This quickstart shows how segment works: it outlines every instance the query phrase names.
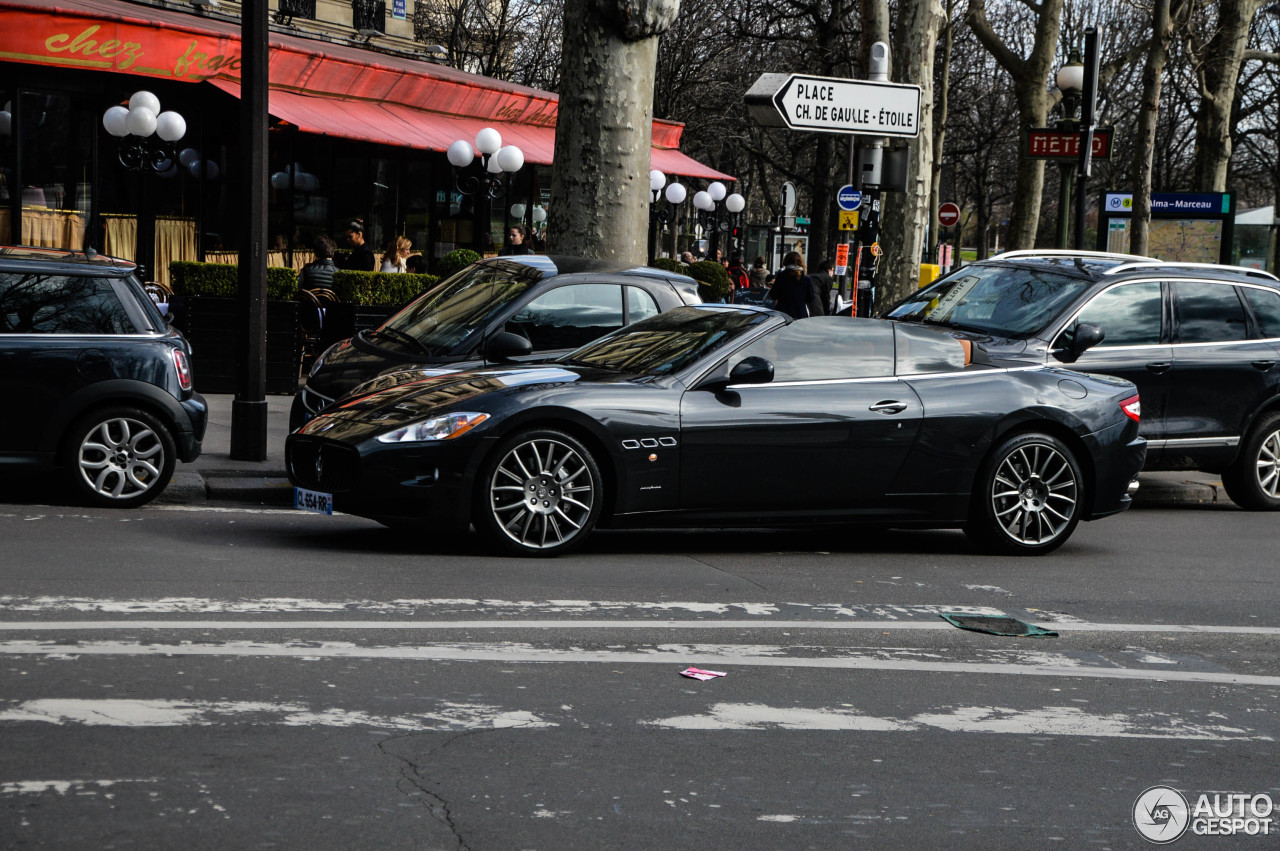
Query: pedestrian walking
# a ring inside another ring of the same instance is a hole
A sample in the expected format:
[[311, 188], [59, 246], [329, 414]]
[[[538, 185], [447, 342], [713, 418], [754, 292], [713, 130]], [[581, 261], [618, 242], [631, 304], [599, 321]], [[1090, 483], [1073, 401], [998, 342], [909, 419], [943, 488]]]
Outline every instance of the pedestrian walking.
[[680, 254], [680, 262], [689, 265], [695, 262], [695, 258], [691, 251], [686, 250]]
[[803, 257], [797, 252], [793, 251], [786, 254], [783, 259], [783, 268], [777, 274], [771, 290], [776, 309], [789, 315], [795, 319], [807, 318], [810, 314], [809, 307], [813, 284], [806, 272]]
[[833, 314], [833, 307], [831, 299], [834, 280], [832, 274], [834, 267], [834, 262], [830, 259], [824, 259], [818, 266], [816, 271], [810, 275], [813, 286], [810, 302], [810, 316]]
[[525, 228], [521, 225], [514, 225], [507, 229], [507, 239], [506, 243], [499, 253], [500, 256], [527, 255], [535, 253], [525, 240]]
[[334, 241], [327, 236], [323, 235], [317, 237], [313, 245], [314, 260], [304, 265], [300, 272], [299, 283], [299, 288], [308, 290], [321, 289], [332, 289], [332, 281], [336, 268], [333, 258], [336, 247]]
[[757, 256], [754, 260], [751, 269], [749, 273], [752, 287], [762, 287], [769, 286], [768, 280], [771, 276], [770, 270], [767, 268], [764, 256]]

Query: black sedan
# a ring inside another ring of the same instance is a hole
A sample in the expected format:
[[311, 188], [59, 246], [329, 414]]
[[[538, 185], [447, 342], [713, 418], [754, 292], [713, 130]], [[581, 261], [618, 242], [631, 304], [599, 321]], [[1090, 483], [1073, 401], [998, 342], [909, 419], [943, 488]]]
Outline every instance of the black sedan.
[[702, 305], [674, 310], [614, 332], [553, 364], [489, 368], [443, 376], [408, 371], [375, 379], [289, 436], [285, 452], [299, 507], [367, 516], [385, 523], [464, 528], [469, 521], [497, 545], [517, 554], [550, 555], [573, 550], [596, 526], [771, 525], [858, 521], [924, 527], [960, 527], [996, 553], [1042, 554], [1062, 545], [1079, 522], [1118, 513], [1129, 505], [1128, 488], [1144, 462], [1145, 443], [1138, 435], [1139, 403], [1132, 383], [1051, 366], [1002, 368], [983, 362], [981, 349], [931, 329], [885, 321], [827, 317], [797, 321], [763, 308]]
[[292, 431], [355, 386], [382, 373], [428, 363], [442, 373], [495, 363], [548, 358], [565, 354], [618, 328], [678, 306], [701, 303], [694, 279], [650, 267], [628, 268], [615, 263], [565, 256], [526, 255], [485, 259], [468, 267], [412, 302], [380, 326], [334, 344], [315, 361], [305, 386], [294, 400], [289, 423]]

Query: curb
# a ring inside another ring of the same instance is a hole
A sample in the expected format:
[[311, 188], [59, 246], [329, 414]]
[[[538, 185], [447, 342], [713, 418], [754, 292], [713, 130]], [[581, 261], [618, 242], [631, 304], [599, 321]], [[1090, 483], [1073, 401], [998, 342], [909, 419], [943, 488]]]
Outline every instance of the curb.
[[224, 475], [215, 473], [184, 470], [175, 473], [167, 488], [156, 500], [156, 504], [187, 505], [197, 505], [215, 501], [226, 501], [265, 505], [291, 505], [293, 498], [292, 486], [283, 471], [271, 471], [261, 474], [229, 473]]
[[1233, 505], [1220, 484], [1211, 484], [1201, 481], [1181, 480], [1160, 480], [1155, 482], [1149, 481], [1142, 481], [1138, 491], [1133, 498], [1133, 508], [1156, 507], [1176, 505], [1213, 504]]

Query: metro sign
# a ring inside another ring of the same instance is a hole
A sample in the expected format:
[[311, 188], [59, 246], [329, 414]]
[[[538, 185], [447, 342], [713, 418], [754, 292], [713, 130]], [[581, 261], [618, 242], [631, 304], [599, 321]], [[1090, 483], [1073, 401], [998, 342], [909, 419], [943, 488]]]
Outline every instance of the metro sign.
[[883, 137], [916, 138], [919, 133], [921, 89], [918, 85], [885, 83], [795, 74], [765, 74], [760, 76], [744, 96], [753, 118], [762, 125], [802, 130]]
[[[1024, 154], [1029, 159], [1063, 160], [1079, 159], [1080, 145], [1080, 132], [1076, 131], [1047, 128], [1035, 128], [1027, 132]], [[1094, 129], [1092, 140], [1092, 155], [1094, 159], [1109, 160], [1112, 153], [1113, 129], [1108, 127]]]

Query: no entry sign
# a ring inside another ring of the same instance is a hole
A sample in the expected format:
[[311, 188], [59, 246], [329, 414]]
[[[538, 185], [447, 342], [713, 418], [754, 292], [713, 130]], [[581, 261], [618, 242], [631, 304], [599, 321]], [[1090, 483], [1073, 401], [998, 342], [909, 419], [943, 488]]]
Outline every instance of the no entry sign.
[[953, 202], [947, 202], [939, 206], [938, 217], [940, 226], [949, 228], [954, 226], [959, 223], [961, 211], [957, 204]]

